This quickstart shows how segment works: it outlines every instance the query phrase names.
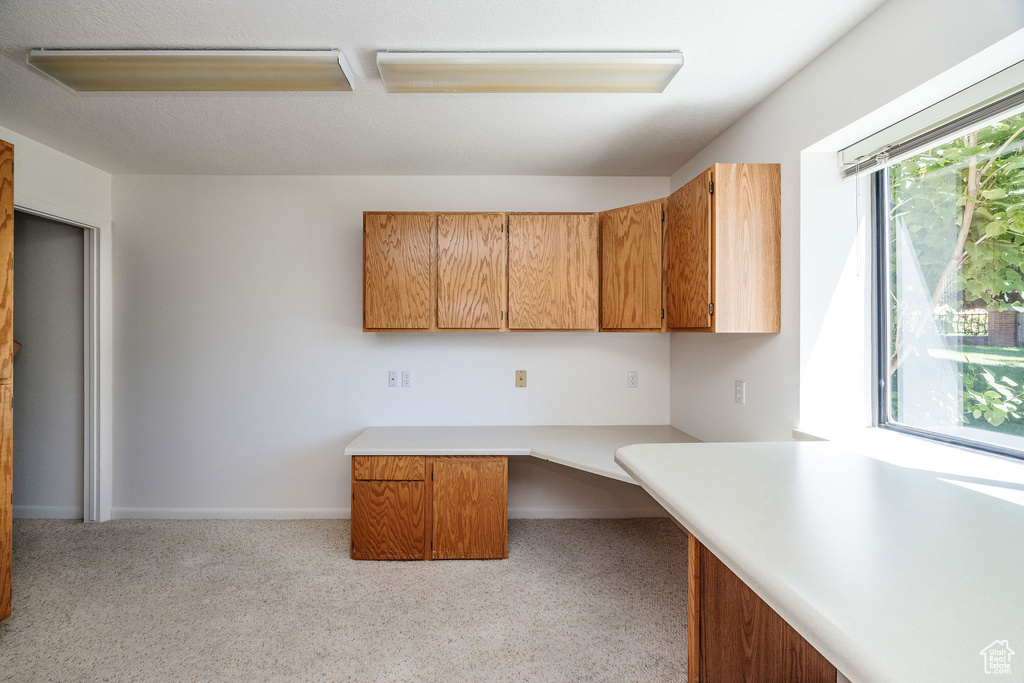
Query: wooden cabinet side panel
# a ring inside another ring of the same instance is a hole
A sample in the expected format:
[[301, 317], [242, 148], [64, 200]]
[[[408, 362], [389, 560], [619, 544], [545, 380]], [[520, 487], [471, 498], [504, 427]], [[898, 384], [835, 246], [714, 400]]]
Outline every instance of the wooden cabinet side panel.
[[13, 383], [13, 236], [14, 230], [13, 179], [14, 147], [6, 142], [0, 140], [0, 262], [3, 268], [3, 285], [0, 294], [0, 622], [11, 615], [12, 536], [13, 503], [13, 415], [12, 411]]
[[13, 511], [12, 507], [13, 463], [13, 418], [12, 407], [13, 385], [3, 384], [0, 388], [0, 622], [11, 615], [12, 565], [12, 527]]
[[8, 143], [0, 141], [0, 263], [2, 282], [0, 293], [0, 383], [11, 383], [13, 379], [13, 281], [14, 206], [13, 201], [14, 192], [13, 183], [14, 147]]
[[702, 547], [698, 540], [690, 533], [688, 539], [687, 590], [687, 652], [688, 656], [687, 683], [700, 683], [700, 644], [701, 640], [700, 617], [700, 551]]
[[532, 330], [588, 330], [598, 328], [598, 222], [595, 214], [513, 214], [509, 217], [508, 248], [508, 265], [509, 329]]
[[425, 511], [425, 483], [421, 481], [354, 481], [351, 523], [352, 559], [422, 560], [425, 552], [426, 524]]
[[499, 329], [502, 325], [502, 315], [504, 308], [503, 286], [505, 262], [504, 214], [438, 214], [437, 327], [445, 329]]
[[600, 214], [601, 274], [601, 328], [608, 330], [659, 330], [662, 326], [662, 200], [617, 209]]
[[434, 318], [435, 216], [429, 213], [366, 213], [364, 217], [364, 329], [429, 329], [433, 327]]
[[779, 332], [781, 323], [781, 177], [779, 164], [717, 164], [715, 168], [716, 190], [714, 197], [715, 231], [715, 266], [716, 332]]
[[405, 480], [422, 481], [425, 477], [425, 456], [352, 456], [352, 471], [354, 480]]
[[432, 458], [433, 476], [432, 525], [433, 559], [502, 559], [507, 557], [507, 456], [444, 456]]
[[712, 225], [710, 184], [713, 176], [710, 170], [686, 184], [668, 198], [665, 238], [666, 315], [668, 328], [711, 328], [711, 317], [709, 307], [713, 300], [712, 281]]
[[756, 681], [768, 683], [835, 683], [836, 669], [713, 554], [706, 547], [700, 546], [699, 553], [700, 614], [699, 679], [702, 683], [726, 683], [734, 681]]

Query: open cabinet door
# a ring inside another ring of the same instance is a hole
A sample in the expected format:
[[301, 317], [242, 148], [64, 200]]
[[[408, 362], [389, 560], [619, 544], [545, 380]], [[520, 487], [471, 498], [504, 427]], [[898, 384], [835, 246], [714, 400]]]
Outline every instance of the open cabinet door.
[[0, 335], [0, 622], [11, 615], [12, 520], [13, 515], [12, 500], [13, 446], [12, 412], [13, 378], [13, 234], [14, 230], [13, 185], [13, 167], [14, 149], [12, 145], [0, 139], [0, 269]]

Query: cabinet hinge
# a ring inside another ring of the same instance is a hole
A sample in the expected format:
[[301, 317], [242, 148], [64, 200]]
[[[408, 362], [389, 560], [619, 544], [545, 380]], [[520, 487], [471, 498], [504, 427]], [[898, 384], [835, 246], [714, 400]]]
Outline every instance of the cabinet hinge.
[[713, 181], [709, 183], [709, 193], [712, 194], [714, 193], [714, 183]]
[[666, 219], [666, 212], [663, 210], [662, 209], [661, 216], [661, 220], [663, 223]]
[[504, 311], [501, 311], [500, 314], [500, 319], [503, 320], [504, 320]]
[[713, 316], [714, 314], [714, 303], [709, 303], [709, 316]]
[[664, 319], [665, 317], [665, 311], [663, 307], [661, 310], [661, 319]]

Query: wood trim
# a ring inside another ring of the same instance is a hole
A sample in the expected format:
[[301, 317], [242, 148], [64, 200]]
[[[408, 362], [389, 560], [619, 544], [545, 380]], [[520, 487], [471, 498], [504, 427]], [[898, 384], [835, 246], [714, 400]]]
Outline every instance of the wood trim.
[[13, 490], [13, 250], [14, 216], [14, 146], [0, 140], [0, 262], [5, 267], [2, 292], [0, 296], [0, 622], [11, 615], [13, 516], [12, 494]]
[[687, 615], [687, 639], [688, 661], [687, 679], [688, 683], [700, 683], [700, 644], [701, 640], [700, 631], [700, 553], [701, 545], [692, 533], [688, 533], [688, 552], [687, 595], [688, 600]]

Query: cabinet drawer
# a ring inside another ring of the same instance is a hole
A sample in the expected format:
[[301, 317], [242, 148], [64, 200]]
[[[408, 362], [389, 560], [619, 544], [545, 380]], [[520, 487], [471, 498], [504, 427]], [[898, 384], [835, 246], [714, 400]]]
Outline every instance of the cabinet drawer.
[[425, 456], [352, 456], [352, 471], [354, 480], [403, 481], [425, 481]]

